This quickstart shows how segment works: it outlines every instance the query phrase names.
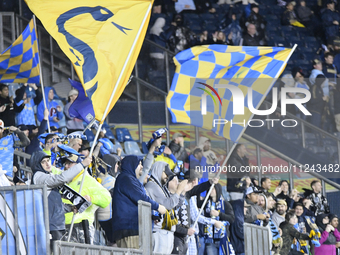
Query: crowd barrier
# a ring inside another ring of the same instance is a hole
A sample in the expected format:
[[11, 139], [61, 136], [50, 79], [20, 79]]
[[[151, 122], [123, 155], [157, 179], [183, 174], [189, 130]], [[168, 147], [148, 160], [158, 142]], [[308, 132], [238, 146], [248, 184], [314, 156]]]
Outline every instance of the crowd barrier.
[[33, 255], [50, 254], [49, 243], [50, 236], [49, 231], [48, 203], [47, 196], [47, 188], [43, 185], [24, 185], [22, 186], [18, 186], [0, 187], [0, 228], [3, 233], [1, 244], [1, 254], [5, 255]]
[[66, 255], [64, 254], [80, 255], [136, 255], [134, 254], [148, 255], [152, 254], [152, 233], [151, 210], [151, 204], [143, 201], [138, 201], [139, 228], [139, 243], [140, 249], [126, 249], [114, 247], [103, 246], [83, 244], [60, 241], [55, 241], [53, 245], [53, 255]]
[[244, 234], [245, 254], [248, 255], [270, 255], [270, 251], [269, 236], [269, 229], [267, 228], [252, 224], [244, 223]]

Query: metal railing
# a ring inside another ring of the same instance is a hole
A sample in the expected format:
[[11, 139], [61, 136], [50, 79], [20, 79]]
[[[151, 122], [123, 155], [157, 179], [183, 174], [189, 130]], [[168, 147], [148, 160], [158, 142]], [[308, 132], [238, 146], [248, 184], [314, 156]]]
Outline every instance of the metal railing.
[[5, 234], [5, 236], [2, 241], [2, 255], [13, 255], [15, 254], [20, 255], [29, 254], [33, 255], [50, 254], [49, 237], [50, 239], [49, 226], [48, 204], [47, 195], [47, 189], [45, 185], [24, 185], [18, 186], [0, 187], [0, 225]]
[[32, 173], [31, 167], [27, 164], [29, 161], [31, 157], [32, 156], [28, 154], [20, 151], [16, 151], [15, 149], [14, 153], [14, 157], [16, 157], [17, 161], [19, 164], [20, 170], [23, 171], [23, 175], [28, 179], [32, 179], [33, 171]]
[[139, 243], [140, 249], [126, 249], [122, 248], [93, 245], [74, 243], [70, 243], [62, 241], [55, 241], [53, 245], [53, 255], [76, 254], [84, 254], [101, 255], [105, 254], [126, 255], [130, 254], [131, 255], [137, 254], [148, 255], [152, 254], [152, 233], [151, 210], [151, 204], [143, 201], [138, 201], [138, 207], [139, 229]]
[[[290, 165], [301, 166], [302, 171], [306, 170], [306, 169], [303, 164], [300, 164], [300, 163], [281, 153], [259, 141], [250, 136], [246, 134], [245, 134], [241, 137], [248, 141], [255, 144], [256, 148], [258, 160], [257, 164], [259, 168], [261, 164], [261, 153], [260, 148], [262, 148], [266, 150], [279, 158], [284, 160], [288, 162]], [[324, 183], [326, 183], [332, 186], [340, 191], [340, 185], [319, 174], [316, 172], [309, 172], [307, 173], [314, 177], [321, 180], [323, 185], [321, 186], [325, 187]], [[289, 171], [289, 179], [293, 181], [293, 176], [294, 172], [293, 171]], [[290, 182], [291, 189], [294, 189], [294, 183], [295, 182], [291, 181]], [[262, 177], [262, 172], [260, 171], [258, 172], [259, 176], [259, 181]], [[325, 195], [325, 190], [324, 193]]]
[[250, 255], [269, 255], [271, 254], [270, 249], [271, 249], [269, 241], [269, 235], [272, 233], [269, 233], [269, 229], [265, 227], [263, 227], [253, 224], [244, 223], [244, 238], [245, 250], [245, 254]]
[[[288, 112], [287, 112], [285, 116], [287, 118], [296, 120], [299, 125], [300, 123], [301, 133], [301, 146], [306, 149], [306, 140], [308, 140], [308, 138], [306, 138], [306, 130], [308, 130], [315, 133], [323, 136], [323, 138], [328, 138], [334, 141], [334, 143], [337, 149], [337, 156], [339, 161], [338, 161], [340, 164], [340, 139], [336, 136], [318, 127], [313, 125], [305, 120], [298, 117]], [[268, 101], [264, 101], [262, 105], [266, 110], [270, 108], [272, 104]], [[267, 129], [271, 129], [271, 128], [268, 121], [267, 124]], [[277, 111], [281, 112], [281, 111], [280, 107], [277, 107]], [[269, 116], [266, 117], [269, 119]]]

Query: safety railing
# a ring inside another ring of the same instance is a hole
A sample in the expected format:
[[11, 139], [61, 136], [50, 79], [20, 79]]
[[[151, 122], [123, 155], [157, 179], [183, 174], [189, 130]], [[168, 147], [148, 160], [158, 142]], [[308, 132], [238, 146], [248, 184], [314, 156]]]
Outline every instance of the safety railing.
[[268, 228], [252, 224], [244, 223], [244, 236], [245, 254], [250, 255], [269, 255], [271, 254], [270, 250], [269, 235], [271, 235]]
[[0, 187], [0, 227], [5, 235], [2, 240], [1, 248], [2, 250], [1, 254], [6, 255], [23, 255], [28, 254], [33, 255], [50, 254], [49, 240], [50, 236], [49, 229], [48, 203], [47, 196], [47, 189], [45, 185], [22, 185], [18, 186]]
[[138, 201], [138, 207], [139, 229], [139, 245], [140, 249], [126, 249], [122, 248], [93, 245], [75, 243], [71, 243], [62, 241], [55, 241], [53, 245], [53, 255], [76, 254], [84, 254], [101, 255], [106, 254], [125, 255], [129, 254], [132, 255], [137, 254], [148, 255], [152, 254], [152, 233], [151, 210], [151, 204], [143, 201]]
[[[340, 163], [340, 138], [318, 127], [313, 125], [304, 119], [302, 119], [288, 112], [287, 112], [285, 116], [286, 119], [291, 119], [296, 121], [297, 125], [295, 128], [292, 128], [293, 133], [283, 133], [282, 135], [293, 142], [305, 148], [309, 149], [320, 148], [314, 153], [324, 153], [320, 149], [321, 145], [325, 150], [324, 152], [329, 153], [333, 162]], [[266, 110], [271, 108], [271, 103], [267, 101], [264, 101], [261, 107]], [[268, 121], [266, 128], [278, 133], [281, 131], [272, 127]], [[277, 111], [281, 112], [280, 107], [277, 107]], [[266, 117], [269, 119], [269, 116]]]
[[28, 179], [31, 179], [32, 175], [33, 174], [31, 169], [29, 165], [28, 164], [31, 157], [32, 156], [28, 154], [20, 151], [14, 151], [14, 157], [16, 157], [17, 161], [19, 164], [20, 170], [21, 170], [23, 175]]

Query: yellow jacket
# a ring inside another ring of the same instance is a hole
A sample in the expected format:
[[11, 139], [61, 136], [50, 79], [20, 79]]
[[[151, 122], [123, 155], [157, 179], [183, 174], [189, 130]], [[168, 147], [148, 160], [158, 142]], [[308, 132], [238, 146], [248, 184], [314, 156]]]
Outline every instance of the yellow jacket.
[[[87, 195], [91, 197], [91, 201], [92, 205], [88, 208], [81, 214], [77, 213], [75, 217], [75, 222], [73, 223], [78, 223], [85, 219], [88, 219], [90, 226], [94, 221], [94, 214], [98, 207], [105, 208], [110, 204], [111, 200], [111, 196], [108, 190], [106, 189], [98, 182], [86, 172], [86, 174], [81, 194], [83, 196]], [[82, 175], [84, 171], [83, 171], [75, 177], [68, 185], [70, 187], [79, 193], [80, 186], [82, 179]], [[72, 219], [73, 215], [73, 211], [65, 214], [65, 224], [71, 224]], [[62, 199], [65, 204], [71, 204], [70, 200]]]

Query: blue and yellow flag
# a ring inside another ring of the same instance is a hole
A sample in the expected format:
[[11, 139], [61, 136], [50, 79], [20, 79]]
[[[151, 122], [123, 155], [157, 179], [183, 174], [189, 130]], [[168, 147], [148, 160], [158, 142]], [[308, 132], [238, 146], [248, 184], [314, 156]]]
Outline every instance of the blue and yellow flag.
[[21, 35], [17, 39], [12, 45], [1, 54], [0, 59], [0, 81], [4, 83], [33, 83], [40, 84], [39, 67], [39, 62], [38, 45], [36, 33], [34, 26], [33, 18]]
[[[25, 0], [32, 12], [40, 19], [46, 29], [57, 42], [62, 50], [66, 54], [73, 64], [86, 93], [93, 103], [95, 114], [95, 118], [100, 121], [103, 119], [104, 112], [111, 96], [116, 86], [117, 86], [114, 96], [109, 109], [110, 111], [122, 93], [128, 81], [136, 61], [145, 36], [152, 6], [153, 0], [39, 0]], [[121, 80], [118, 79], [122, 73]]]
[[[176, 65], [176, 70], [169, 93], [167, 97], [167, 106], [171, 113], [173, 122], [178, 122], [185, 123], [206, 129], [211, 130], [218, 135], [236, 142], [240, 137], [245, 129], [252, 114], [248, 106], [248, 97], [252, 96], [253, 107], [257, 109], [262, 102], [274, 83], [274, 78], [277, 78], [285, 68], [291, 49], [272, 47], [253, 47], [218, 45], [208, 45], [204, 46], [197, 46], [179, 53], [173, 58]], [[249, 89], [253, 89], [251, 95], [249, 95]]]

